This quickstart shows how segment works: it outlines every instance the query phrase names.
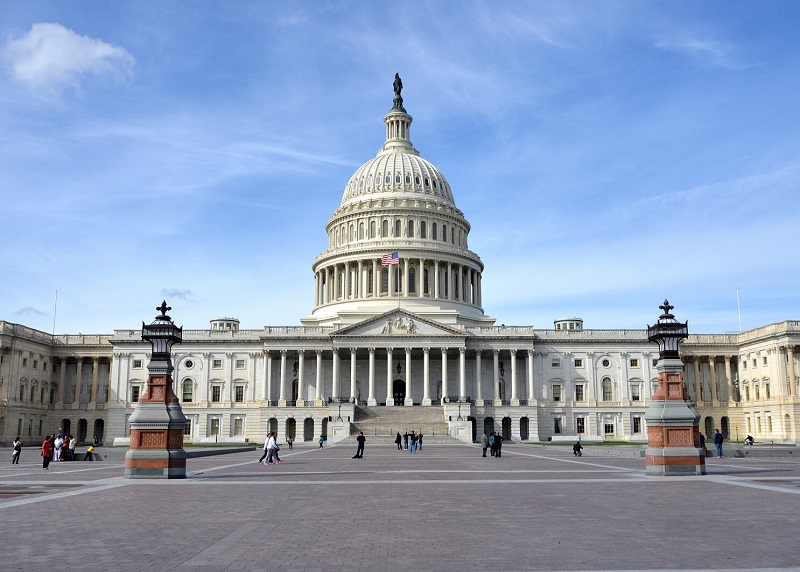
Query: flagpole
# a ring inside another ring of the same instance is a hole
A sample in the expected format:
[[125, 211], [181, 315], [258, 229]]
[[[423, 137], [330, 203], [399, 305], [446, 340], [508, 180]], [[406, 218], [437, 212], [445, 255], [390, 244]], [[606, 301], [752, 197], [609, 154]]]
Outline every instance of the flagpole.
[[400, 262], [399, 251], [398, 253], [397, 274], [398, 287], [397, 292], [398, 290], [398, 309], [400, 309], [400, 292], [401, 288], [400, 279]]

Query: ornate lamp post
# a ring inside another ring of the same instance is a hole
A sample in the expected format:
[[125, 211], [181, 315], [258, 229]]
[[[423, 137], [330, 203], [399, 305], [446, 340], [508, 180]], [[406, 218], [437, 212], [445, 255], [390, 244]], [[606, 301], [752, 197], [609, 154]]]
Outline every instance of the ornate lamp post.
[[131, 435], [130, 446], [125, 458], [125, 478], [173, 479], [186, 477], [186, 453], [183, 448], [183, 433], [186, 420], [177, 397], [173, 391], [171, 374], [174, 369], [171, 360], [171, 349], [174, 344], [182, 342], [182, 328], [176, 327], [166, 312], [172, 309], [164, 302], [156, 309], [161, 312], [149, 326], [142, 323], [142, 338], [152, 345], [151, 359], [147, 367], [149, 372], [146, 389], [130, 418]]
[[685, 389], [683, 378], [683, 364], [680, 358], [679, 343], [688, 336], [688, 322], [682, 323], [677, 321], [671, 311], [673, 307], [666, 299], [660, 308], [663, 312], [654, 326], [648, 326], [648, 340], [659, 345], [659, 358], [656, 368], [658, 372], [658, 386], [645, 415], [648, 426], [648, 447], [646, 453], [646, 474], [659, 476], [690, 475], [706, 475], [705, 458], [699, 443], [699, 414]]

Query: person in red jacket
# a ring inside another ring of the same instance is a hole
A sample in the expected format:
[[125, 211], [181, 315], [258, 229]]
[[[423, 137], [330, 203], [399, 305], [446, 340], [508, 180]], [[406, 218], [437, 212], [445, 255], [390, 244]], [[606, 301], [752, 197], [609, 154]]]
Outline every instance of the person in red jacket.
[[50, 440], [50, 435], [48, 435], [42, 443], [41, 454], [43, 458], [43, 469], [48, 469], [48, 465], [51, 463], [53, 453], [52, 444]]

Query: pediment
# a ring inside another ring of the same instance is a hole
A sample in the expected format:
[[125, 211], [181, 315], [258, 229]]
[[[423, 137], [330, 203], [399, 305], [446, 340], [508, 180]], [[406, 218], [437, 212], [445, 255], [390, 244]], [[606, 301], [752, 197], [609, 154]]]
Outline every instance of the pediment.
[[333, 338], [344, 336], [351, 337], [392, 337], [397, 338], [421, 336], [426, 337], [451, 337], [456, 336], [462, 338], [467, 335], [465, 331], [427, 319], [401, 309], [396, 309], [340, 329], [332, 334]]

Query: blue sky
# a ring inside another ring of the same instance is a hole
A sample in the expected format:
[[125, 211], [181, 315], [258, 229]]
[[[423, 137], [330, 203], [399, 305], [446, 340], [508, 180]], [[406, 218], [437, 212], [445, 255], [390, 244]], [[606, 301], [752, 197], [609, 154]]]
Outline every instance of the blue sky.
[[312, 259], [327, 247], [325, 227], [351, 174], [382, 146], [394, 72], [403, 77], [405, 107], [415, 120], [410, 134], [415, 147], [448, 177], [457, 203], [472, 225], [469, 245], [486, 263], [483, 286], [485, 311], [500, 323], [550, 328], [557, 317], [582, 316], [586, 328], [641, 328], [657, 319], [659, 305], [667, 296], [694, 333], [738, 331], [736, 288], [740, 292], [743, 329], [800, 317], [798, 254], [800, 167], [800, 6], [795, 2], [269, 2], [20, 2], [5, 2], [0, 15], [0, 194], [4, 253], [0, 260], [0, 318], [51, 332], [56, 289], [59, 293], [55, 333], [108, 333], [150, 321], [163, 297], [173, 306], [172, 318], [189, 329], [205, 328], [212, 316], [238, 316], [244, 328], [296, 324], [313, 309]]

